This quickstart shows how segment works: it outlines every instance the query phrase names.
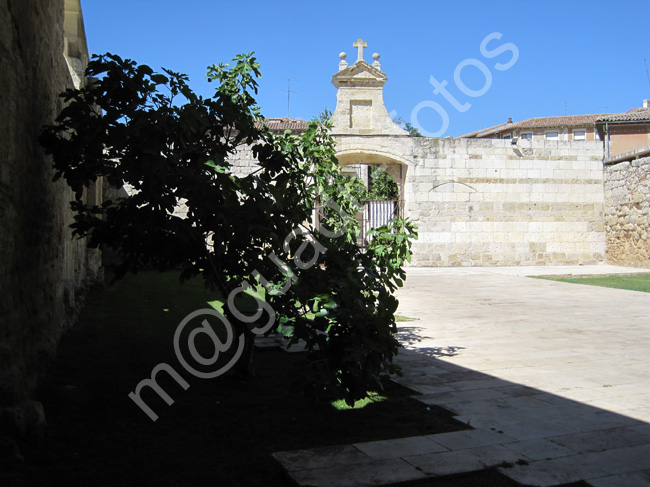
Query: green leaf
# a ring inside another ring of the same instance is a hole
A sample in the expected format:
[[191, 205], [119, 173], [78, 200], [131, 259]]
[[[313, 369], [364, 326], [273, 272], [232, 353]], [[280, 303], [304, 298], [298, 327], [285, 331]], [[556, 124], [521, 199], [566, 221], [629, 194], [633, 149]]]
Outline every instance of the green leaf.
[[223, 174], [227, 173], [227, 169], [225, 167], [218, 165], [212, 160], [205, 161], [205, 165], [214, 169], [216, 171], [215, 172]]

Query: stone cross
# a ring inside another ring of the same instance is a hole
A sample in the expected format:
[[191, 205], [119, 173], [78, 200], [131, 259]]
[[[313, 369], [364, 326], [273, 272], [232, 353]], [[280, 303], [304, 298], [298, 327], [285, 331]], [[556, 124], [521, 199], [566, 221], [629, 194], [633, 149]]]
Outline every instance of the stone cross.
[[363, 42], [364, 41], [360, 38], [357, 42], [353, 43], [353, 47], [359, 48], [358, 49], [358, 57], [357, 61], [363, 61], [363, 50], [366, 46], [367, 48], [367, 43]]

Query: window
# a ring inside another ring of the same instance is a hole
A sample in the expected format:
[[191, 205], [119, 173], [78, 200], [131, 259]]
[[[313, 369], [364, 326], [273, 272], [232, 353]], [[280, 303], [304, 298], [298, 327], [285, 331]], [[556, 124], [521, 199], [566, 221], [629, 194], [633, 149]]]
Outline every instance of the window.
[[574, 130], [573, 133], [573, 140], [586, 140], [586, 130], [581, 130], [583, 129], [579, 130]]
[[532, 140], [532, 133], [528, 132], [529, 133], [521, 133], [521, 134], [520, 138], [523, 140]]
[[556, 130], [555, 132], [547, 132], [545, 135], [546, 140], [559, 140], [559, 134]]
[[512, 139], [512, 133], [508, 133], [503, 136], [503, 139]]

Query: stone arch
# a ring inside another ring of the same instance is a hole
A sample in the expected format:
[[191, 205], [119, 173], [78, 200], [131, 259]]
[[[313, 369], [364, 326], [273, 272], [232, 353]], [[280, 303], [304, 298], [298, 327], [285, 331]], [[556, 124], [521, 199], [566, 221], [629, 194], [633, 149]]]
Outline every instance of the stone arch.
[[347, 166], [359, 164], [361, 165], [378, 167], [384, 170], [394, 179], [398, 186], [399, 190], [399, 199], [403, 206], [405, 183], [409, 165], [406, 161], [391, 154], [374, 150], [368, 150], [356, 149], [354, 150], [346, 150], [338, 152], [336, 156], [341, 166]]
[[377, 167], [385, 171], [397, 184], [398, 194], [396, 200], [380, 201], [366, 201], [356, 216], [359, 222], [361, 231], [358, 242], [362, 246], [367, 244], [366, 236], [369, 231], [377, 226], [387, 224], [390, 218], [403, 217], [405, 209], [404, 198], [406, 176], [409, 164], [405, 161], [378, 151], [357, 149], [341, 151], [336, 155], [345, 174], [345, 167], [359, 165], [359, 169], [355, 172], [367, 181], [368, 167]]

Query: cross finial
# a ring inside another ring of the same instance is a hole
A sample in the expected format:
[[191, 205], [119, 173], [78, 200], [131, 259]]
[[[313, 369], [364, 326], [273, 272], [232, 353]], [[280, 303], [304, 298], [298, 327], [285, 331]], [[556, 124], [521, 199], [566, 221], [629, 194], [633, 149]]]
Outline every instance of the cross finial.
[[357, 61], [363, 61], [363, 50], [366, 46], [367, 48], [367, 43], [363, 42], [361, 38], [356, 41], [358, 42], [353, 43], [353, 47], [356, 47], [358, 50], [358, 57]]

